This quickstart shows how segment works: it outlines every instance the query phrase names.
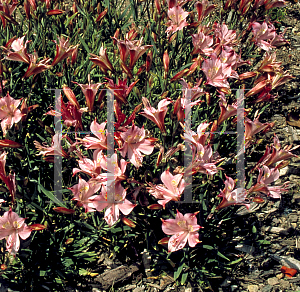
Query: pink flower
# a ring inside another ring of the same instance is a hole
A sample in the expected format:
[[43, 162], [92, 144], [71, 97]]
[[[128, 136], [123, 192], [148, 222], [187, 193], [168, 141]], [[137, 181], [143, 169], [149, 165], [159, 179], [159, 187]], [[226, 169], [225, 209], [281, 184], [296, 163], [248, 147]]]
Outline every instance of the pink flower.
[[43, 72], [47, 70], [52, 66], [48, 64], [51, 60], [50, 58], [46, 58], [42, 60], [37, 63], [38, 57], [38, 56], [35, 50], [34, 54], [29, 54], [30, 63], [28, 68], [23, 77], [23, 78], [27, 78], [31, 76], [31, 75], [35, 75]]
[[186, 130], [184, 134], [184, 139], [193, 145], [194, 145], [197, 149], [199, 144], [200, 145], [204, 146], [207, 138], [209, 134], [209, 132], [207, 133], [205, 132], [207, 128], [211, 123], [200, 123], [198, 127], [197, 128], [197, 133], [194, 132], [190, 130]]
[[199, 238], [199, 234], [197, 231], [202, 227], [197, 224], [197, 220], [196, 216], [198, 212], [194, 213], [187, 213], [184, 215], [177, 210], [176, 218], [172, 219], [162, 220], [162, 229], [165, 234], [169, 235], [173, 235], [168, 242], [168, 252], [173, 252], [183, 248], [186, 245], [187, 241], [190, 247], [195, 247], [199, 242], [200, 244]]
[[[272, 146], [271, 147], [267, 145], [266, 148], [265, 152], [261, 159], [258, 161], [257, 165], [275, 166], [276, 163], [282, 161], [282, 160], [286, 160], [292, 157], [297, 157], [298, 159], [298, 156], [290, 152], [290, 150], [294, 150], [299, 147], [299, 145], [291, 149], [292, 145], [288, 146], [286, 146], [282, 149], [277, 136], [275, 134], [274, 137], [274, 142]], [[258, 168], [256, 166], [254, 169]]]
[[[30, 42], [28, 41], [26, 41], [23, 45], [25, 36], [21, 37], [23, 38], [16, 38], [18, 39], [13, 38], [9, 40], [5, 47], [2, 47], [2, 50], [3, 48], [5, 55], [6, 53], [5, 59], [9, 60], [16, 61], [24, 62], [29, 64], [30, 62], [29, 56], [27, 53], [26, 45]], [[11, 48], [13, 51], [8, 50]]]
[[4, 97], [0, 99], [0, 115], [1, 125], [4, 137], [6, 135], [8, 128], [9, 130], [12, 126], [20, 121], [22, 117], [22, 115], [21, 111], [16, 108], [20, 105], [21, 99], [17, 100], [13, 99], [7, 92], [7, 95]]
[[101, 83], [91, 84], [89, 81], [89, 84], [80, 84], [76, 82], [72, 82], [80, 86], [83, 93], [85, 97], [87, 106], [88, 106], [89, 111], [92, 111], [93, 109], [95, 97], [99, 88], [103, 83]]
[[[263, 123], [259, 122], [258, 117], [253, 121], [252, 122], [249, 118], [245, 118], [245, 138], [246, 142], [250, 140], [254, 135], [273, 126], [275, 124], [269, 123]], [[249, 143], [246, 143], [246, 148], [248, 144]]]
[[209, 175], [213, 175], [217, 173], [218, 169], [215, 164], [218, 162], [216, 161], [212, 161], [212, 149], [210, 145], [203, 146], [202, 144], [197, 144], [197, 154], [194, 148], [193, 151], [193, 155], [191, 164], [186, 168], [185, 173], [185, 174], [190, 176], [198, 172], [201, 173]]
[[[125, 173], [127, 164], [129, 163], [124, 160], [125, 159], [120, 159], [119, 163], [118, 160], [118, 158], [116, 153], [115, 153], [109, 157], [108, 159], [106, 155], [103, 156], [103, 159], [101, 159], [100, 164], [101, 168], [113, 174], [114, 174], [113, 179], [115, 182], [120, 181], [126, 179]], [[106, 174], [102, 174], [102, 176], [111, 177], [111, 175]]]
[[100, 124], [97, 123], [95, 118], [95, 120], [91, 123], [90, 129], [91, 131], [97, 138], [89, 136], [84, 137], [86, 138], [80, 139], [83, 143], [84, 146], [88, 149], [101, 149], [103, 150], [107, 149], [107, 138], [105, 132], [106, 121]]
[[266, 51], [269, 51], [272, 47], [270, 43], [266, 42], [266, 40], [271, 40], [275, 38], [276, 34], [274, 26], [273, 25], [270, 29], [268, 26], [266, 22], [265, 21], [261, 24], [260, 24], [257, 22], [255, 22], [251, 24], [254, 37], [256, 45]]
[[109, 59], [108, 58], [107, 51], [106, 53], [107, 48], [103, 49], [105, 48], [101, 47], [99, 53], [100, 56], [95, 55], [90, 53], [91, 57], [90, 59], [92, 62], [100, 67], [101, 71], [105, 73], [106, 74], [109, 69], [112, 72], [114, 72], [114, 69]]
[[7, 186], [12, 197], [12, 202], [14, 202], [16, 191], [15, 173], [11, 173], [7, 175], [5, 170], [6, 158], [7, 154], [6, 152], [2, 152], [0, 156], [0, 178], [6, 185]]
[[102, 185], [99, 183], [93, 183], [87, 182], [79, 176], [79, 183], [70, 188], [69, 189], [73, 192], [74, 196], [75, 197], [71, 199], [78, 201], [80, 206], [82, 206], [85, 208], [85, 212], [94, 212], [95, 208], [94, 204], [92, 200], [96, 197], [95, 193], [100, 189]]
[[140, 113], [142, 115], [149, 119], [156, 124], [163, 133], [166, 133], [166, 131], [164, 123], [164, 119], [166, 114], [168, 110], [167, 106], [171, 103], [171, 99], [167, 98], [162, 100], [158, 103], [158, 108], [157, 110], [151, 106], [148, 99], [144, 97], [142, 97], [143, 102], [145, 109], [144, 107], [144, 112]]
[[225, 98], [225, 94], [221, 94], [219, 104], [221, 111], [220, 115], [218, 119], [218, 125], [219, 125], [229, 118], [237, 115], [237, 106], [238, 108], [237, 102], [231, 105], [228, 104]]
[[230, 65], [222, 63], [215, 53], [211, 54], [211, 59], [208, 59], [204, 60], [203, 64], [202, 69], [206, 76], [207, 80], [206, 84], [209, 84], [216, 87], [223, 87], [228, 88], [230, 87], [227, 78], [230, 77], [231, 73], [232, 70]]
[[112, 79], [107, 78], [105, 78], [109, 81], [106, 83], [107, 87], [108, 88], [114, 90], [113, 93], [117, 100], [120, 104], [125, 103], [127, 103], [127, 98], [133, 88], [139, 80], [132, 82], [128, 87], [127, 84], [127, 79], [124, 80], [118, 79], [118, 83], [116, 85]]
[[197, 54], [201, 53], [206, 55], [210, 55], [213, 51], [213, 50], [214, 49], [210, 48], [213, 44], [213, 36], [208, 36], [203, 33], [204, 32], [200, 32], [197, 34], [193, 34], [192, 36], [192, 40], [194, 48], [192, 54]]
[[99, 212], [106, 208], [105, 214], [104, 218], [110, 227], [118, 221], [120, 210], [124, 215], [128, 215], [133, 209], [136, 205], [132, 203], [126, 199], [126, 190], [122, 187], [120, 183], [113, 184], [107, 187], [103, 186], [101, 190], [101, 194], [94, 198], [93, 201], [95, 207]]
[[85, 157], [81, 157], [81, 155], [78, 154], [78, 156], [80, 156], [80, 160], [78, 162], [80, 169], [76, 168], [73, 169], [73, 176], [79, 172], [83, 172], [89, 175], [94, 178], [100, 175], [101, 171], [101, 164], [104, 160], [105, 161], [104, 155], [100, 149], [96, 149], [93, 154], [93, 160], [89, 159]]
[[162, 205], [165, 209], [166, 202], [167, 203], [172, 200], [173, 201], [179, 201], [185, 187], [185, 182], [183, 179], [183, 174], [178, 174], [174, 176], [169, 172], [169, 169], [168, 169], [161, 174], [161, 180], [163, 183], [163, 185], [154, 185], [151, 183], [149, 183], [150, 187], [148, 189], [149, 193], [155, 197], [157, 199], [159, 199], [158, 203]]
[[0, 239], [2, 239], [6, 238], [6, 248], [8, 252], [14, 255], [17, 253], [20, 247], [20, 241], [19, 237], [24, 240], [28, 238], [29, 237], [31, 233], [31, 229], [25, 223], [25, 219], [19, 217], [10, 207], [9, 211], [5, 212], [3, 216], [1, 217], [0, 218]]
[[[192, 101], [199, 97], [205, 94], [205, 93], [201, 87], [197, 86], [197, 85], [192, 88], [191, 87], [182, 77], [180, 83], [181, 83], [183, 92], [183, 96], [178, 98], [175, 103], [174, 106], [174, 114], [177, 114], [177, 117], [179, 122], [185, 119], [185, 116], [188, 116], [190, 109], [195, 105], [199, 105], [202, 101], [200, 100]], [[187, 95], [189, 91], [191, 101], [189, 107], [187, 107], [187, 101], [188, 103]]]
[[56, 55], [51, 65], [52, 66], [54, 66], [65, 59], [71, 56], [72, 56], [73, 52], [77, 49], [78, 45], [74, 46], [70, 46], [69, 41], [69, 39], [65, 40], [66, 39], [62, 36], [60, 37], [58, 37], [59, 43], [58, 45], [56, 41], [54, 41], [56, 44]]
[[267, 186], [269, 185], [277, 180], [278, 180], [279, 176], [280, 176], [279, 171], [276, 167], [271, 169], [264, 165], [259, 170], [259, 174], [257, 179], [257, 183], [249, 189], [248, 193], [254, 192], [258, 193], [262, 193], [273, 198], [281, 198], [281, 192], [287, 191], [288, 182], [287, 182], [282, 186]]
[[123, 64], [126, 65], [126, 63], [128, 56], [130, 57], [129, 64], [129, 71], [133, 68], [135, 64], [138, 60], [152, 45], [148, 45], [142, 46], [143, 40], [143, 38], [139, 39], [141, 40], [136, 40], [132, 41], [132, 40], [125, 39], [125, 41], [120, 40], [116, 39], [118, 38], [112, 37], [117, 43], [120, 54], [120, 58]]
[[209, 0], [202, 0], [202, 2], [197, 1], [195, 4], [196, 10], [197, 8], [198, 16], [198, 22], [202, 21], [216, 6], [217, 5], [211, 4], [207, 1]]
[[177, 5], [172, 8], [168, 9], [168, 16], [170, 19], [167, 23], [168, 27], [166, 31], [167, 35], [168, 34], [171, 32], [175, 33], [177, 31], [181, 30], [186, 26], [188, 26], [188, 22], [187, 24], [186, 19], [189, 14], [189, 13], [184, 11], [181, 7]]
[[138, 169], [142, 164], [143, 158], [142, 153], [149, 155], [153, 152], [154, 146], [154, 142], [158, 139], [152, 138], [145, 138], [145, 132], [144, 128], [139, 128], [133, 124], [131, 128], [130, 128], [125, 132], [120, 134], [121, 138], [124, 140], [124, 144], [119, 150], [124, 158], [127, 153], [129, 159], [132, 164]]
[[36, 155], [51, 156], [56, 155], [64, 157], [68, 157], [68, 154], [62, 149], [61, 142], [61, 135], [58, 133], [56, 133], [52, 138], [52, 142], [50, 147], [48, 146], [47, 146], [44, 142], [42, 146], [38, 141], [35, 141], [33, 142], [38, 151], [40, 151], [40, 153]]
[[250, 204], [246, 202], [246, 198], [248, 194], [246, 190], [242, 188], [233, 189], [235, 188], [235, 184], [232, 178], [226, 176], [225, 187], [218, 196], [223, 198], [222, 202], [218, 205], [216, 209], [219, 210], [226, 207], [233, 205], [245, 205], [249, 210]]
[[221, 26], [219, 23], [214, 23], [214, 27], [213, 27], [215, 32], [216, 42], [217, 45], [214, 51], [217, 55], [218, 55], [222, 48], [230, 47], [231, 48], [237, 42], [236, 37], [236, 31], [232, 30], [229, 30], [226, 24], [224, 22]]

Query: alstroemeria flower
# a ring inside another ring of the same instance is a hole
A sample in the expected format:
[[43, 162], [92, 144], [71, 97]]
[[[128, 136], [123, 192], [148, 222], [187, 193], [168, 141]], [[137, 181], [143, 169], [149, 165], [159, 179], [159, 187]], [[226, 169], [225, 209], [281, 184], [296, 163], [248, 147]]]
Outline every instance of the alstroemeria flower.
[[108, 81], [106, 84], [107, 88], [113, 90], [113, 93], [119, 103], [127, 103], [127, 98], [133, 88], [139, 80], [132, 82], [128, 87], [127, 84], [127, 79], [121, 80], [122, 79], [118, 79], [118, 83], [116, 85], [112, 79], [106, 78]]
[[52, 66], [54, 66], [65, 59], [71, 56], [72, 56], [73, 52], [76, 50], [79, 45], [74, 46], [70, 46], [69, 41], [69, 39], [65, 40], [66, 39], [62, 36], [60, 37], [58, 37], [59, 43], [60, 44], [57, 44], [56, 40], [52, 41], [56, 43], [56, 55], [51, 65]]
[[172, 8], [168, 9], [168, 16], [170, 19], [167, 23], [168, 27], [166, 31], [167, 35], [168, 34], [171, 32], [175, 33], [177, 31], [181, 30], [186, 26], [188, 26], [188, 22], [187, 24], [186, 19], [189, 14], [189, 12], [184, 11], [181, 6], [179, 6], [177, 5]]
[[16, 108], [20, 105], [21, 99], [17, 100], [13, 99], [7, 92], [7, 95], [4, 97], [0, 99], [0, 115], [1, 125], [4, 137], [6, 135], [8, 128], [9, 130], [12, 126], [20, 121], [22, 117], [22, 115], [21, 111]]
[[[197, 86], [197, 85], [192, 88], [182, 77], [180, 83], [181, 83], [183, 92], [183, 96], [178, 98], [175, 103], [174, 106], [174, 114], [177, 114], [177, 117], [179, 122], [185, 119], [185, 118], [189, 113], [192, 107], [201, 103], [203, 101], [199, 100], [193, 101], [194, 100], [201, 96], [205, 94], [205, 93], [201, 87]], [[190, 99], [190, 101], [189, 106], [187, 106], [188, 99]]]
[[[21, 37], [23, 38], [16, 38], [18, 39], [13, 38], [9, 40], [5, 47], [1, 47], [4, 51], [5, 55], [6, 53], [5, 59], [9, 60], [16, 61], [24, 62], [29, 64], [30, 62], [29, 56], [27, 53], [26, 45], [30, 42], [28, 41], [26, 41], [24, 45], [24, 40], [25, 36]], [[8, 50], [11, 49], [12, 49], [12, 51]]]
[[151, 106], [148, 99], [144, 97], [142, 97], [143, 102], [145, 109], [144, 107], [144, 112], [140, 113], [142, 115], [149, 119], [156, 124], [163, 133], [167, 132], [166, 131], [164, 121], [165, 116], [168, 110], [167, 106], [171, 103], [171, 99], [167, 98], [166, 98], [162, 100], [158, 103], [158, 108], [157, 110]]
[[173, 252], [183, 248], [186, 245], [187, 241], [190, 247], [195, 247], [199, 242], [200, 244], [199, 238], [199, 234], [197, 231], [202, 227], [197, 224], [197, 220], [196, 216], [198, 212], [194, 213], [187, 213], [184, 215], [177, 210], [176, 219], [170, 219], [162, 220], [162, 229], [164, 233], [168, 235], [172, 235], [168, 242], [168, 252]]
[[161, 174], [161, 180], [163, 183], [163, 185], [154, 185], [151, 183], [149, 183], [150, 187], [148, 189], [149, 193], [155, 197], [157, 200], [158, 198], [158, 203], [162, 205], [165, 209], [166, 202], [167, 203], [172, 200], [173, 201], [179, 201], [184, 190], [185, 186], [185, 182], [183, 178], [183, 174], [178, 174], [174, 176], [169, 172], [169, 168]]
[[0, 156], [0, 178], [6, 185], [7, 186], [12, 197], [12, 202], [14, 202], [16, 191], [15, 173], [11, 173], [7, 175], [5, 170], [6, 160], [7, 153], [6, 152], [2, 152]]
[[82, 121], [82, 114], [87, 111], [87, 108], [78, 108], [73, 104], [69, 101], [66, 105], [61, 98], [60, 108], [60, 112], [53, 110], [48, 111], [45, 115], [50, 115], [55, 116], [60, 118], [64, 121], [64, 125], [68, 127], [72, 126], [75, 127], [75, 132], [79, 129], [83, 130]]
[[193, 155], [191, 164], [185, 169], [186, 181], [188, 178], [187, 184], [191, 183], [191, 176], [196, 173], [201, 173], [212, 176], [218, 172], [218, 168], [216, 166], [217, 161], [213, 161], [212, 156], [212, 149], [210, 145], [203, 146], [202, 144], [197, 144], [197, 153], [194, 148], [193, 151]]
[[116, 39], [118, 38], [112, 37], [117, 43], [120, 54], [120, 58], [123, 64], [126, 66], [126, 64], [128, 56], [130, 56], [129, 67], [129, 71], [133, 68], [135, 64], [138, 60], [152, 45], [146, 45], [142, 46], [143, 41], [143, 37], [139, 40], [134, 40], [134, 41], [127, 39], [124, 40], [126, 41], [120, 40]]
[[218, 205], [216, 209], [219, 210], [223, 208], [227, 207], [231, 205], [245, 205], [248, 210], [250, 206], [250, 205], [246, 200], [247, 194], [248, 196], [247, 190], [246, 190], [242, 188], [233, 189], [235, 188], [235, 184], [232, 178], [226, 176], [225, 187], [218, 196], [223, 198], [222, 202]]
[[93, 200], [98, 195], [94, 195], [95, 193], [99, 191], [102, 185], [100, 183], [96, 184], [87, 182], [79, 176], [79, 183], [70, 188], [69, 189], [73, 192], [74, 196], [75, 197], [71, 199], [78, 201], [79, 205], [79, 206], [83, 206], [85, 208], [85, 212], [92, 212], [96, 211], [94, 205]]
[[114, 69], [109, 59], [108, 58], [107, 51], [106, 53], [107, 48], [100, 47], [99, 56], [90, 53], [91, 57], [90, 59], [94, 64], [98, 65], [103, 73], [106, 74], [108, 70], [109, 70], [114, 73]]
[[197, 133], [194, 133], [196, 132], [190, 130], [186, 130], [184, 134], [184, 140], [193, 145], [197, 150], [199, 145], [205, 146], [205, 143], [207, 138], [209, 134], [209, 132], [207, 133], [205, 132], [207, 128], [211, 123], [200, 123], [198, 127], [197, 128]]
[[[113, 174], [113, 180], [116, 182], [126, 179], [125, 173], [127, 164], [129, 163], [124, 160], [125, 159], [121, 159], [118, 162], [118, 158], [116, 153], [115, 153], [108, 158], [105, 154], [103, 157], [103, 159], [101, 159], [100, 164], [101, 168]], [[109, 178], [111, 178], [111, 176], [112, 175], [103, 173], [101, 176]]]
[[100, 124], [97, 123], [96, 118], [91, 124], [90, 129], [91, 131], [97, 138], [89, 136], [87, 136], [84, 138], [78, 140], [81, 140], [84, 146], [88, 149], [100, 149], [104, 150], [107, 149], [107, 137], [105, 131], [106, 122], [104, 122]]
[[281, 198], [281, 192], [287, 191], [287, 189], [289, 182], [287, 182], [282, 186], [268, 186], [272, 183], [279, 179], [280, 174], [278, 169], [274, 168], [270, 169], [270, 168], [264, 165], [259, 170], [259, 174], [257, 179], [257, 183], [249, 189], [249, 193], [253, 192], [254, 193], [262, 193], [273, 198]]
[[40, 153], [36, 155], [51, 156], [56, 155], [64, 157], [68, 157], [68, 154], [64, 151], [66, 150], [62, 149], [61, 142], [62, 137], [61, 136], [59, 133], [56, 133], [52, 138], [52, 142], [50, 147], [48, 146], [47, 146], [44, 142], [42, 146], [38, 141], [35, 141], [33, 142], [38, 151], [40, 151]]
[[216, 44], [217, 44], [215, 49], [214, 52], [218, 55], [221, 50], [227, 47], [229, 47], [231, 50], [236, 43], [237, 42], [236, 37], [236, 31], [232, 30], [229, 30], [226, 24], [224, 22], [221, 26], [219, 23], [215, 22], [213, 26], [214, 32], [216, 39]]
[[120, 133], [121, 138], [124, 140], [124, 144], [119, 150], [122, 156], [125, 157], [126, 153], [131, 163], [137, 168], [138, 168], [142, 165], [143, 157], [142, 153], [149, 155], [153, 152], [154, 146], [154, 142], [158, 139], [152, 138], [145, 138], [145, 132], [144, 128], [139, 128], [133, 124], [131, 128], [129, 128], [126, 132]]
[[227, 78], [231, 76], [231, 73], [232, 69], [230, 65], [222, 63], [215, 53], [214, 53], [209, 57], [212, 59], [207, 59], [203, 61], [202, 69], [206, 76], [207, 80], [206, 84], [209, 84], [216, 87], [223, 87], [228, 88], [230, 87]]
[[198, 16], [198, 22], [201, 22], [216, 6], [217, 5], [211, 4], [207, 1], [209, 0], [202, 0], [202, 2], [197, 1], [195, 4], [196, 10], [197, 8]]
[[192, 40], [194, 48], [192, 54], [197, 54], [201, 53], [206, 55], [209, 56], [213, 51], [214, 50], [210, 47], [213, 45], [213, 36], [209, 36], [204, 34], [203, 32], [199, 32], [198, 34], [193, 34], [192, 36]]
[[221, 111], [217, 124], [219, 125], [229, 118], [237, 115], [237, 109], [238, 107], [237, 102], [233, 104], [228, 104], [225, 98], [225, 94], [220, 93], [220, 99], [219, 104]]
[[47, 70], [52, 66], [48, 64], [51, 60], [51, 58], [46, 58], [38, 62], [37, 63], [38, 57], [37, 53], [38, 52], [34, 51], [34, 54], [29, 54], [30, 63], [28, 68], [23, 77], [23, 78], [27, 78], [31, 76], [31, 75], [35, 75], [43, 72]]
[[269, 122], [263, 123], [259, 122], [258, 117], [253, 121], [252, 122], [249, 118], [245, 118], [245, 139], [246, 143], [245, 147], [247, 147], [248, 143], [253, 136], [258, 133], [265, 130], [265, 131], [269, 128], [273, 127], [274, 123], [267, 123]]
[[81, 89], [85, 97], [88, 108], [90, 112], [93, 110], [94, 103], [95, 97], [99, 88], [103, 83], [98, 83], [94, 84], [89, 82], [89, 84], [80, 84], [76, 82], [72, 82], [80, 86]]
[[257, 22], [255, 22], [251, 24], [255, 42], [257, 46], [261, 48], [266, 51], [269, 51], [272, 47], [270, 43], [265, 40], [271, 40], [275, 38], [276, 34], [274, 26], [273, 25], [270, 29], [265, 21], [261, 24], [260, 24]]
[[122, 187], [120, 183], [112, 184], [109, 187], [103, 186], [101, 190], [101, 195], [99, 195], [93, 199], [94, 206], [99, 212], [106, 208], [105, 214], [104, 218], [109, 226], [110, 227], [116, 223], [119, 219], [120, 211], [125, 215], [128, 215], [133, 209], [136, 205], [132, 203], [126, 199], [126, 190]]
[[101, 173], [101, 168], [102, 170], [101, 164], [106, 161], [105, 160], [105, 156], [102, 151], [101, 149], [96, 149], [93, 154], [93, 160], [90, 159], [85, 157], [82, 157], [79, 153], [77, 154], [80, 158], [78, 162], [80, 169], [77, 168], [73, 168], [73, 176], [79, 172], [83, 172], [94, 178], [98, 177]]
[[32, 230], [25, 223], [25, 219], [20, 217], [10, 208], [9, 211], [5, 212], [3, 216], [1, 217], [0, 218], [0, 239], [2, 239], [6, 238], [6, 247], [7, 251], [13, 255], [16, 255], [20, 247], [20, 241], [19, 237], [24, 240], [28, 238], [30, 235]]
[[253, 169], [256, 169], [258, 165], [265, 165], [269, 167], [274, 167], [277, 162], [282, 162], [280, 161], [286, 160], [292, 157], [297, 157], [298, 159], [298, 156], [290, 152], [290, 150], [295, 150], [295, 149], [299, 147], [300, 146], [297, 146], [292, 149], [291, 149], [292, 145], [287, 146], [287, 145], [282, 149], [278, 138], [275, 133], [274, 138], [274, 142], [272, 146], [266, 146], [266, 149], [264, 154], [258, 162], [256, 167]]

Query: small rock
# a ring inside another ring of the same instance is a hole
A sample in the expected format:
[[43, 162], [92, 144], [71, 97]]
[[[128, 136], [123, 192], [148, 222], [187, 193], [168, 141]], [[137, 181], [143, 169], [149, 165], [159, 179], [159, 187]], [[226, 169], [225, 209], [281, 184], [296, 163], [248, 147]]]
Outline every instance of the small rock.
[[283, 279], [284, 278], [284, 274], [283, 273], [279, 273], [279, 274], [275, 276], [279, 279]]
[[279, 282], [278, 278], [274, 277], [273, 278], [269, 278], [267, 281], [269, 285], [273, 286], [279, 284]]
[[268, 285], [267, 285], [263, 287], [261, 291], [264, 292], [271, 292], [273, 288], [272, 286]]
[[236, 285], [231, 285], [230, 288], [231, 286], [231, 290], [232, 292], [238, 289], [238, 286]]
[[279, 227], [272, 227], [270, 226], [266, 228], [265, 231], [270, 232], [276, 234], [289, 235], [289, 234], [292, 230], [292, 228], [286, 229]]
[[300, 204], [300, 194], [298, 193], [296, 194], [294, 194], [293, 197], [292, 202], [295, 202], [296, 204]]
[[284, 289], [285, 292], [287, 289], [290, 289], [290, 283], [288, 281], [281, 279], [279, 282], [282, 289]]
[[258, 288], [259, 289], [258, 285], [249, 285], [247, 288], [249, 292], [258, 292]]
[[222, 287], [226, 287], [230, 286], [231, 282], [232, 281], [228, 278], [229, 279], [225, 279], [220, 286]]
[[297, 223], [291, 223], [292, 228], [296, 229], [297, 227]]
[[244, 244], [239, 244], [235, 246], [235, 249], [242, 252], [249, 254], [253, 254], [255, 252], [255, 248], [252, 246]]
[[294, 223], [298, 221], [298, 216], [296, 214], [292, 214], [288, 216], [290, 217], [289, 218], [290, 222], [293, 222]]
[[145, 290], [145, 286], [140, 286], [142, 287], [136, 287], [135, 290], [134, 288], [132, 292], [144, 292]]

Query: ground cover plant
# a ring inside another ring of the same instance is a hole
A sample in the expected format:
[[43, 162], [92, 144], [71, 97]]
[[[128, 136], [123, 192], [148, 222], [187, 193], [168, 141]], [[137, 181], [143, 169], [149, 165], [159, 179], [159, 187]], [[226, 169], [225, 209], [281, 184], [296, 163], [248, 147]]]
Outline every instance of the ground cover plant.
[[[280, 87], [293, 78], [276, 59], [276, 48], [288, 44], [279, 28], [286, 3], [280, 0], [226, 1], [217, 6], [207, 1], [132, 1], [125, 3], [110, 1], [92, 1], [58, 2], [28, 0], [1, 2], [1, 11], [0, 115], [2, 134], [0, 145], [1, 210], [0, 227], [1, 249], [1, 276], [16, 287], [25, 291], [60, 291], [101, 274], [97, 262], [103, 252], [124, 262], [140, 264], [139, 269], [144, 271], [142, 251], [151, 254], [151, 276], [158, 277], [171, 272], [178, 285], [190, 284], [203, 289], [210, 287], [212, 278], [221, 275], [241, 260], [234, 255], [223, 253], [226, 242], [221, 231], [235, 219], [237, 209], [244, 205], [247, 210], [268, 200], [278, 200], [289, 188], [289, 184], [273, 185], [279, 179], [279, 169], [287, 165], [293, 156], [293, 145], [281, 145], [276, 135], [269, 142], [264, 135], [274, 124], [260, 121], [260, 115], [279, 97], [276, 93]], [[265, 154], [258, 155], [257, 149], [265, 149]]]

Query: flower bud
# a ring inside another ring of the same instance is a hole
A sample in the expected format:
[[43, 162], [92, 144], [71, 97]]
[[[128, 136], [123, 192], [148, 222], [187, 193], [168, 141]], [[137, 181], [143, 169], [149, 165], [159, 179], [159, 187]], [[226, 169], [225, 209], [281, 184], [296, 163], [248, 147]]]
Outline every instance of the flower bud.
[[132, 228], [135, 228], [136, 226], [136, 224], [132, 221], [129, 219], [125, 217], [122, 217], [121, 219], [124, 224]]
[[56, 212], [64, 214], [74, 214], [75, 212], [76, 211], [72, 209], [68, 209], [64, 207], [55, 207], [52, 209]]

